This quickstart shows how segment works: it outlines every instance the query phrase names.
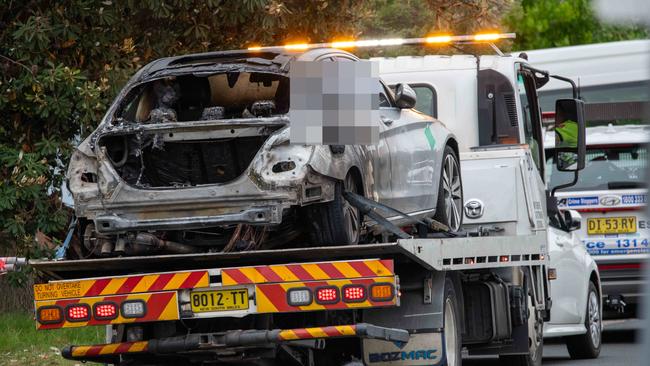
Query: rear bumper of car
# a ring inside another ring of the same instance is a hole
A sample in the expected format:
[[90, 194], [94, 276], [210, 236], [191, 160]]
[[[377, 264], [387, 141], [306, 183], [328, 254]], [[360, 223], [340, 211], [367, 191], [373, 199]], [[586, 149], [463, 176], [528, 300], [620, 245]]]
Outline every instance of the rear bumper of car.
[[637, 304], [642, 300], [645, 283], [643, 266], [645, 259], [637, 258], [633, 260], [626, 258], [619, 258], [612, 260], [596, 258], [600, 274], [603, 297], [607, 304], [607, 299], [616, 298], [621, 298], [627, 304]]
[[227, 208], [231, 212], [223, 212], [224, 209], [214, 209], [215, 213], [221, 211], [222, 213], [211, 215], [201, 214], [197, 211], [195, 215], [190, 212], [184, 216], [178, 216], [171, 218], [143, 218], [147, 215], [139, 214], [139, 218], [127, 215], [109, 214], [111, 215], [100, 215], [95, 218], [95, 227], [101, 232], [119, 232], [131, 230], [169, 230], [206, 227], [231, 224], [279, 224], [282, 219], [282, 213], [285, 206], [281, 203], [250, 207], [242, 206], [236, 206]]

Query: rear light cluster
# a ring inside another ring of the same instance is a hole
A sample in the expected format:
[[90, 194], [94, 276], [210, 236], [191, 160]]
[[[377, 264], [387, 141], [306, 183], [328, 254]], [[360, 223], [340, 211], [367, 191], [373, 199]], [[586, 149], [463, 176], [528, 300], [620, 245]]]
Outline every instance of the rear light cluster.
[[66, 320], [73, 322], [88, 321], [90, 318], [90, 309], [88, 305], [82, 304], [76, 305], [71, 305], [66, 308]]
[[69, 322], [83, 322], [90, 321], [92, 317], [97, 320], [112, 320], [117, 318], [121, 314], [125, 318], [139, 318], [146, 315], [146, 305], [144, 301], [140, 300], [132, 300], [121, 303], [121, 309], [117, 303], [111, 302], [102, 302], [94, 304], [91, 309], [90, 305], [81, 303], [71, 304], [63, 308], [55, 305], [51, 306], [44, 306], [37, 309], [37, 319], [40, 324], [55, 324], [63, 322], [65, 320]]
[[334, 286], [329, 286], [319, 287], [313, 290], [306, 287], [290, 289], [287, 293], [287, 301], [290, 306], [307, 306], [314, 302], [320, 305], [336, 304], [340, 302], [349, 303], [362, 302], [368, 299], [375, 301], [389, 301], [393, 299], [395, 295], [394, 286], [389, 283], [377, 283], [370, 286], [369, 288], [363, 285], [357, 284], [346, 285], [341, 288]]

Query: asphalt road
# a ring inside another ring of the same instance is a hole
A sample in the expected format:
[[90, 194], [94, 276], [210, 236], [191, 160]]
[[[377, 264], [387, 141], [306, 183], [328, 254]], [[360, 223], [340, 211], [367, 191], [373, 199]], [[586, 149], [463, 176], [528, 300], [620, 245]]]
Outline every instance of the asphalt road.
[[[642, 323], [640, 320], [635, 319], [623, 321], [605, 321], [605, 331], [603, 335], [603, 344], [599, 358], [594, 360], [571, 360], [564, 344], [556, 340], [557, 341], [549, 340], [545, 341], [544, 350], [543, 365], [562, 366], [596, 366], [600, 365], [605, 366], [624, 365], [639, 366], [639, 349], [637, 331], [641, 329]], [[463, 359], [463, 366], [502, 366], [499, 362], [497, 358], [489, 357], [471, 357]], [[643, 365], [650, 365], [650, 361], [646, 361]]]

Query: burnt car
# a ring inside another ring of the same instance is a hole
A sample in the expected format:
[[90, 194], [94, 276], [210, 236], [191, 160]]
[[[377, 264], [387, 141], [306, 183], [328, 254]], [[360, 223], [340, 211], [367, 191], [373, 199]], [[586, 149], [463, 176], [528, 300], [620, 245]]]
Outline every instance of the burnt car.
[[[291, 61], [358, 61], [353, 54], [338, 49], [318, 48], [305, 51], [231, 51], [197, 54], [159, 59], [140, 69], [121, 91], [96, 130], [76, 148], [68, 168], [67, 179], [79, 225], [77, 255], [138, 255], [152, 253], [180, 253], [247, 250], [291, 245], [314, 246], [352, 244], [369, 241], [378, 224], [362, 217], [358, 209], [344, 199], [342, 193], [349, 190], [418, 218], [433, 217], [458, 231], [462, 218], [462, 193], [457, 144], [453, 136], [440, 121], [414, 110], [415, 94], [407, 85], [398, 85], [395, 94], [377, 79], [376, 92], [379, 96], [379, 142], [374, 145], [314, 145], [290, 144], [289, 137], [289, 67]], [[403, 216], [387, 217], [398, 226], [405, 223]]]

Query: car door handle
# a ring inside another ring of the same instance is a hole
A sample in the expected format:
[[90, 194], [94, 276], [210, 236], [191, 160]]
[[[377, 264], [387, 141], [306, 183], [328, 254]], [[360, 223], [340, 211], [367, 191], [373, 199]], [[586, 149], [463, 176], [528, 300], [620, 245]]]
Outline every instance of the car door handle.
[[388, 126], [392, 124], [393, 122], [393, 120], [385, 117], [383, 116], [380, 117], [380, 118], [383, 123]]

